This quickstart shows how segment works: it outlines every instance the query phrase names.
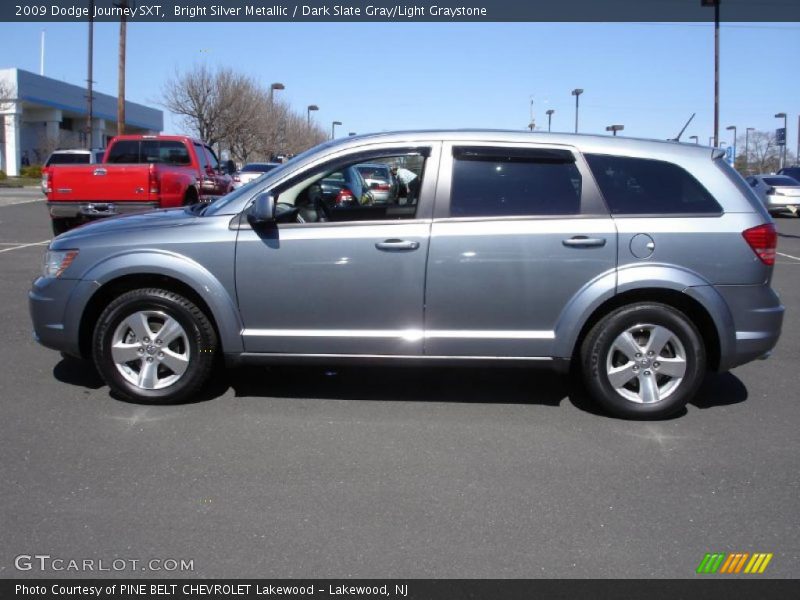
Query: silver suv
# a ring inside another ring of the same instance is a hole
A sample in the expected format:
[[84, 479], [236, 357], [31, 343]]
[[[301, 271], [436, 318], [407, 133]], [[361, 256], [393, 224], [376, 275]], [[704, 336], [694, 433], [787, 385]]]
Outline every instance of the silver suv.
[[[777, 235], [767, 212], [743, 179], [724, 162], [722, 151], [693, 145], [606, 137], [479, 131], [429, 131], [352, 137], [318, 146], [212, 204], [102, 220], [61, 235], [48, 247], [43, 276], [34, 282], [29, 299], [35, 334], [44, 346], [92, 360], [111, 389], [120, 396], [141, 402], [173, 402], [191, 398], [206, 382], [219, 355], [229, 364], [286, 362], [428, 364], [543, 366], [564, 371], [577, 366], [592, 397], [611, 414], [631, 418], [660, 418], [678, 411], [696, 392], [707, 369], [726, 370], [767, 355], [778, 341], [784, 310], [770, 286]], [[359, 198], [346, 210], [336, 210], [321, 199], [320, 183], [332, 174], [365, 161], [401, 165], [415, 176], [417, 192], [405, 204], [372, 203]]]

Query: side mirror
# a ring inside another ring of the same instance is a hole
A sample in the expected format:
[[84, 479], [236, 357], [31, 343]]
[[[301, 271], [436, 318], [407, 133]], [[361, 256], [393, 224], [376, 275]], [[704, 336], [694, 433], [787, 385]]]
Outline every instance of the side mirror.
[[275, 222], [275, 214], [274, 210], [275, 204], [275, 200], [271, 193], [262, 193], [256, 197], [254, 202], [247, 211], [247, 218], [251, 226], [255, 226], [269, 224]]

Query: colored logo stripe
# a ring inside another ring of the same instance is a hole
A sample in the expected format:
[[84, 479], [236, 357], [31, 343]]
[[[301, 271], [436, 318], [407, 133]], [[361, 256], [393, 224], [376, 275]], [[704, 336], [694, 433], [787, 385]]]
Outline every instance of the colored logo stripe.
[[773, 553], [755, 553], [751, 555], [750, 553], [706, 553], [703, 559], [696, 569], [696, 573], [701, 574], [740, 574], [742, 571], [746, 574], [763, 574], [767, 566], [773, 557]]

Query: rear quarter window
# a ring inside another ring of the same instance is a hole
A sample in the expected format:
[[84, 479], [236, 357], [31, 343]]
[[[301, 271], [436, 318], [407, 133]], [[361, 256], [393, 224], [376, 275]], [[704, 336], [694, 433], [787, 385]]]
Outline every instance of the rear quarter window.
[[586, 154], [585, 157], [612, 214], [621, 215], [722, 214], [722, 208], [713, 197], [694, 177], [681, 167], [670, 162], [650, 159], [594, 154]]

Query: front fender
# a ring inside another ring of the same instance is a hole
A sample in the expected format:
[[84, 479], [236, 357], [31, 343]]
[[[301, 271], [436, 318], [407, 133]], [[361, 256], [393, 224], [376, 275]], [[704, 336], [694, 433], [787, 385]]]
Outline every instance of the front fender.
[[184, 256], [161, 250], [144, 250], [123, 253], [109, 257], [89, 269], [84, 275], [81, 282], [73, 291], [68, 302], [65, 317], [65, 325], [74, 331], [67, 332], [70, 339], [77, 339], [79, 326], [83, 312], [91, 299], [104, 285], [127, 275], [143, 275], [166, 276], [182, 282], [194, 290], [208, 305], [220, 336], [220, 344], [223, 352], [243, 352], [241, 333], [243, 327], [236, 304], [222, 283], [206, 268]]

